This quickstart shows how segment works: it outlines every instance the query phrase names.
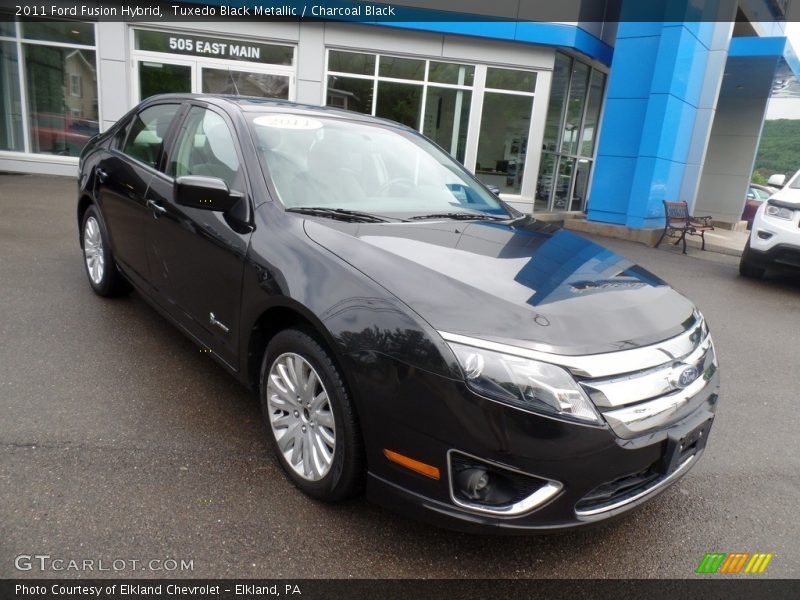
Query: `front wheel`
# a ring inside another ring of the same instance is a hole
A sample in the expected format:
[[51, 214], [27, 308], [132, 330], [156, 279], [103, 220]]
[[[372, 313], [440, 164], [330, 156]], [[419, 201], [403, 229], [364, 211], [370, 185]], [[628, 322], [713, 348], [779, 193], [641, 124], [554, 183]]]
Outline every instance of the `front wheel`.
[[749, 278], [759, 279], [763, 277], [766, 269], [758, 266], [753, 261], [749, 241], [748, 240], [741, 256], [739, 267], [739, 272], [741, 276]]
[[127, 282], [118, 270], [112, 253], [104, 223], [96, 206], [92, 205], [85, 212], [82, 222], [82, 243], [84, 258], [84, 264], [91, 287], [96, 294], [106, 297], [118, 296], [126, 293], [129, 289]]
[[262, 363], [260, 383], [260, 397], [262, 410], [273, 446], [281, 466], [293, 483], [307, 495], [328, 502], [341, 500], [357, 493], [363, 485], [364, 471], [363, 446], [354, 408], [341, 376], [328, 351], [309, 335], [299, 329], [288, 329], [277, 334], [269, 343]]

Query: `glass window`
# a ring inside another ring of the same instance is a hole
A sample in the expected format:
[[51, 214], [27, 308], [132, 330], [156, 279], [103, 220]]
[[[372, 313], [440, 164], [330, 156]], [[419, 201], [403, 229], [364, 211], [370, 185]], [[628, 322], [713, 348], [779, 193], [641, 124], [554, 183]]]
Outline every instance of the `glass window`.
[[95, 42], [94, 24], [71, 21], [54, 22], [34, 21], [21, 21], [22, 37], [28, 39], [94, 46]]
[[571, 154], [577, 154], [584, 106], [587, 94], [588, 79], [590, 68], [582, 63], [574, 61], [572, 73], [569, 97], [567, 105], [567, 112], [562, 135], [562, 153]]
[[155, 168], [161, 153], [163, 140], [179, 107], [177, 104], [165, 104], [150, 107], [139, 113], [133, 120], [123, 150], [125, 154], [150, 166]]
[[329, 75], [328, 80], [326, 105], [341, 108], [371, 115], [372, 111], [374, 85], [374, 79], [360, 79]]
[[393, 82], [379, 81], [375, 115], [381, 117], [390, 119], [416, 129], [419, 127], [423, 86], [419, 85]]
[[584, 210], [586, 203], [586, 198], [588, 190], [589, 178], [591, 167], [591, 163], [588, 159], [580, 158], [577, 162], [575, 173], [575, 180], [572, 193], [569, 210], [574, 211], [580, 211]]
[[12, 42], [0, 42], [0, 108], [0, 150], [24, 151], [23, 125], [22, 118], [22, 106], [19, 85], [19, 68], [16, 44]]
[[329, 55], [329, 62], [328, 67], [329, 71], [368, 75], [373, 76], [375, 72], [375, 66], [376, 56], [373, 54], [365, 54], [330, 50]]
[[429, 67], [429, 72], [428, 81], [438, 83], [454, 84], [472, 86], [474, 79], [474, 66], [448, 63], [444, 63], [431, 61]]
[[574, 159], [562, 156], [559, 161], [558, 172], [555, 182], [555, 186], [553, 200], [553, 210], [569, 210], [569, 196], [574, 164]]
[[589, 182], [606, 79], [606, 75], [593, 69], [586, 64], [561, 54], [556, 54], [540, 167], [536, 188], [535, 207], [540, 210], [565, 210], [580, 211], [586, 209]]
[[472, 93], [466, 90], [447, 88], [441, 88], [430, 86], [427, 93], [425, 113], [423, 121], [423, 133], [434, 141], [456, 158], [459, 162], [463, 162], [466, 148], [467, 131], [469, 118]]
[[198, 107], [192, 107], [181, 130], [168, 172], [175, 177], [186, 175], [195, 175], [213, 177], [221, 179], [232, 189], [238, 184], [240, 165], [233, 136], [225, 120], [218, 114], [210, 110]]
[[535, 196], [535, 210], [547, 210], [552, 192], [554, 183], [554, 171], [556, 160], [556, 155], [549, 153], [543, 153], [540, 162], [540, 168], [537, 180]]
[[534, 72], [511, 69], [507, 69], [492, 67], [487, 68], [486, 83], [486, 88], [498, 89], [514, 91], [535, 92], [536, 73]]
[[418, 80], [423, 81], [425, 72], [425, 61], [421, 60], [387, 56], [381, 56], [379, 66], [379, 76], [400, 79]]
[[485, 92], [484, 99], [477, 156], [476, 173], [484, 184], [498, 186], [503, 193], [520, 194], [533, 102], [533, 97], [504, 94], [495, 92]]
[[[15, 22], [8, 20], [2, 20], [4, 16], [0, 15], [0, 36], [14, 37], [16, 36], [15, 29]], [[10, 18], [9, 16], [5, 18]]]
[[750, 190], [753, 194], [755, 199], [764, 200], [769, 199], [770, 195], [769, 193], [761, 189], [757, 188], [750, 188]]
[[[24, 49], [30, 130], [31, 152], [78, 156], [84, 146], [98, 131], [97, 74], [95, 64], [95, 52], [91, 50], [24, 44]], [[81, 94], [76, 96], [69, 93], [73, 76], [81, 79]]]
[[558, 139], [564, 112], [570, 73], [571, 73], [571, 58], [561, 54], [556, 54], [556, 57], [551, 87], [551, 93], [545, 127], [543, 146], [543, 150], [557, 152]]
[[140, 91], [140, 99], [143, 100], [151, 96], [162, 93], [188, 93], [192, 91], [192, 70], [190, 66], [148, 61], [142, 61], [138, 63]]
[[247, 72], [225, 69], [218, 69], [202, 68], [202, 93], [241, 95], [288, 99], [290, 82], [289, 76]]
[[[469, 87], [474, 84], [475, 66], [410, 58], [329, 50], [326, 104], [394, 120], [416, 129], [420, 129], [460, 161], [464, 161], [472, 91], [443, 88], [441, 84]], [[334, 72], [356, 73], [371, 77], [357, 78], [335, 74]], [[379, 74], [375, 77], [374, 70], [377, 61]], [[424, 81], [427, 63], [428, 82]], [[408, 83], [393, 80], [408, 79]], [[423, 95], [426, 100], [423, 114]], [[410, 81], [420, 81], [416, 85]]]
[[591, 83], [588, 96], [586, 113], [581, 140], [581, 144], [580, 155], [589, 157], [593, 156], [596, 137], [596, 131], [599, 120], [600, 111], [605, 83], [605, 75], [598, 71], [593, 71], [591, 77]]

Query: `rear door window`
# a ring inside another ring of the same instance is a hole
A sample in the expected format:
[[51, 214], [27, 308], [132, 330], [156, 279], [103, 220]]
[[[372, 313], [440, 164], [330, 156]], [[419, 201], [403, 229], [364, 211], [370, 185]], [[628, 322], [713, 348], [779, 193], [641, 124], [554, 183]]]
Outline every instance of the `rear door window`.
[[163, 149], [164, 139], [179, 108], [180, 104], [162, 104], [149, 107], [136, 115], [129, 128], [129, 132], [122, 150], [124, 154], [153, 168], [157, 168], [159, 158]]

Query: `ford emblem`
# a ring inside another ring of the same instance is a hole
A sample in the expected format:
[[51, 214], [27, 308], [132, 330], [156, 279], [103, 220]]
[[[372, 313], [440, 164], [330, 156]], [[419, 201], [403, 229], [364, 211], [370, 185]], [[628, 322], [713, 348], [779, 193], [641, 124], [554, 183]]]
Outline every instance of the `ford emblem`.
[[694, 366], [690, 366], [680, 370], [680, 367], [674, 370], [671, 379], [674, 386], [680, 388], [684, 388], [688, 386], [698, 378], [700, 374], [700, 372], [698, 368]]

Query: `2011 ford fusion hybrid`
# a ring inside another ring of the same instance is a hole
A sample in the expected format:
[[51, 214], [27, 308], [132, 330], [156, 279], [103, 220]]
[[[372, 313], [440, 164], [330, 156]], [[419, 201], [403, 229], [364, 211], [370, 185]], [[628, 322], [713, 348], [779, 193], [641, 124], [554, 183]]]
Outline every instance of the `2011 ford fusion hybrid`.
[[163, 94], [147, 100], [89, 143], [81, 156], [77, 215], [88, 284], [102, 297], [135, 290], [260, 398], [268, 438], [286, 475], [302, 492], [324, 501], [340, 500], [364, 490], [375, 501], [442, 526], [466, 530], [519, 532], [568, 528], [615, 516], [655, 496], [690, 470], [704, 452], [719, 396], [718, 362], [707, 326], [697, 307], [655, 275], [589, 240], [516, 212], [443, 151], [418, 133], [395, 123], [345, 111], [253, 98]]

